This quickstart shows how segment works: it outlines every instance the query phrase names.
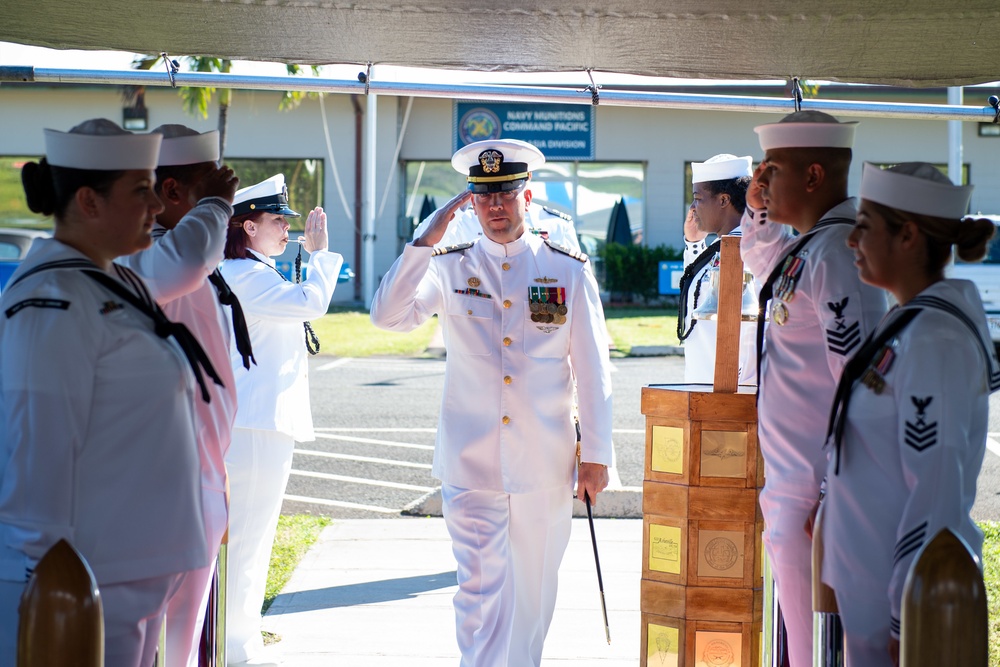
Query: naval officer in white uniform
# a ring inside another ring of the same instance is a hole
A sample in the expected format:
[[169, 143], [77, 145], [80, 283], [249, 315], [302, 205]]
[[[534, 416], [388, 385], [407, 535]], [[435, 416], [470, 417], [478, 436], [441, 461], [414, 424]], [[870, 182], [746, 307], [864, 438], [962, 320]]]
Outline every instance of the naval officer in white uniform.
[[[586, 257], [530, 234], [524, 219], [532, 196], [526, 187], [530, 171], [544, 162], [544, 156], [528, 143], [496, 140], [472, 143], [453, 155], [452, 166], [468, 176], [469, 190], [453, 198], [432, 221], [425, 234], [407, 246], [382, 281], [371, 306], [372, 323], [388, 330], [411, 331], [436, 313], [440, 316], [447, 353], [446, 377], [432, 473], [442, 481], [443, 509], [458, 566], [459, 591], [454, 600], [462, 667], [538, 667], [555, 603], [558, 569], [569, 538], [574, 477], [577, 481], [577, 497], [594, 499], [607, 485], [607, 467], [611, 462], [611, 391], [608, 340], [597, 285]], [[447, 228], [454, 211], [471, 200], [485, 234], [479, 240], [445, 249], [433, 249]], [[577, 467], [573, 397], [574, 374], [579, 390], [580, 461]]]
[[149, 247], [155, 216], [164, 209], [153, 189], [161, 134], [132, 135], [104, 118], [82, 123], [68, 133], [46, 130], [46, 157], [23, 167], [22, 178], [30, 210], [55, 217], [54, 238], [37, 239], [0, 300], [0, 374], [2, 378], [0, 459], [0, 664], [14, 665], [18, 599], [35, 564], [58, 539], [66, 539], [84, 555], [96, 577], [103, 605], [107, 665], [145, 667], [152, 663], [164, 612], [184, 573], [206, 567], [210, 560], [203, 514], [194, 402], [206, 401], [214, 370], [193, 360], [201, 351], [185, 327], [169, 323], [138, 276], [112, 260]]
[[152, 131], [163, 136], [158, 162], [156, 190], [165, 206], [152, 230], [153, 247], [118, 260], [146, 279], [152, 294], [170, 319], [184, 323], [200, 342], [224, 384], [209, 386], [212, 401], [196, 403], [199, 452], [201, 464], [202, 506], [212, 562], [204, 568], [188, 573], [167, 608], [165, 656], [168, 667], [197, 667], [199, 646], [215, 561], [228, 523], [225, 460], [236, 410], [236, 386], [230, 362], [230, 307], [223, 308], [216, 288], [209, 279], [222, 259], [228, 223], [232, 213], [232, 200], [239, 182], [231, 170], [217, 166], [220, 155], [218, 131], [199, 133], [182, 125], [164, 125]]
[[849, 363], [840, 384], [830, 439], [831, 458], [827, 474], [826, 496], [822, 503], [824, 542], [823, 580], [834, 589], [844, 627], [847, 663], [853, 667], [892, 667], [898, 655], [903, 584], [917, 552], [946, 527], [962, 537], [981, 560], [983, 534], [970, 516], [987, 440], [989, 397], [1000, 385], [1000, 371], [978, 290], [972, 282], [943, 277], [953, 247], [962, 261], [978, 261], [984, 256], [995, 227], [988, 219], [960, 220], [967, 210], [973, 186], [956, 187], [930, 163], [905, 163], [884, 171], [871, 164], [864, 164], [857, 222], [849, 238], [862, 281], [888, 290], [900, 306], [889, 313]]
[[759, 500], [765, 524], [764, 541], [771, 564], [787, 634], [791, 667], [808, 667], [812, 662], [811, 541], [804, 528], [815, 502], [826, 468], [823, 428], [843, 366], [886, 311], [885, 292], [859, 280], [852, 253], [845, 244], [855, 218], [855, 200], [846, 194], [856, 123], [841, 123], [823, 112], [803, 111], [785, 116], [781, 121], [756, 127], [765, 155], [747, 192], [747, 209], [742, 221], [741, 255], [761, 287], [760, 306], [769, 310], [770, 322], [766, 328], [758, 321], [758, 342], [763, 334], [759, 375], [758, 434], [765, 466], [765, 485]]
[[[703, 162], [692, 163], [693, 200], [690, 208], [699, 236], [703, 239], [712, 233], [717, 237], [740, 234], [740, 222], [746, 206], [746, 191], [752, 175], [752, 160], [750, 156], [739, 157], [729, 154], [718, 154]], [[679, 302], [685, 307], [678, 319], [678, 336], [685, 346], [685, 383], [714, 383], [717, 324], [716, 320], [694, 319], [693, 314], [699, 303], [708, 297], [711, 290], [710, 269], [719, 267], [719, 246], [713, 243], [691, 258], [685, 252], [685, 271], [681, 280]], [[740, 326], [739, 384], [752, 384], [756, 383], [756, 326], [747, 321]]]
[[273, 665], [265, 655], [260, 630], [260, 611], [264, 598], [269, 560], [283, 496], [290, 473], [294, 443], [314, 441], [308, 381], [307, 321], [321, 317], [328, 309], [343, 260], [342, 255], [329, 251], [325, 212], [319, 206], [308, 214], [302, 244], [310, 255], [308, 277], [300, 283], [289, 282], [277, 269], [273, 257], [281, 254], [289, 241], [287, 217], [300, 217], [288, 205], [284, 176], [280, 174], [237, 192], [234, 202], [234, 215], [230, 222], [221, 272], [243, 307], [256, 363], [248, 368], [234, 341], [231, 358], [239, 405], [226, 463], [230, 482], [230, 519], [228, 557], [227, 616], [227, 659], [230, 665]]

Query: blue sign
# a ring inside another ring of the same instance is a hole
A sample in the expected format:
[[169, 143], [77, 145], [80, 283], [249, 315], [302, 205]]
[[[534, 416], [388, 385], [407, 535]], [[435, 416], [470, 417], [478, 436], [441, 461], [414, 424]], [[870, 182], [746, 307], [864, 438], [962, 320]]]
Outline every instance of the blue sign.
[[594, 160], [595, 120], [593, 105], [472, 102], [456, 101], [453, 108], [455, 132], [453, 138], [453, 151], [472, 142], [493, 139], [516, 139], [532, 143], [544, 153], [547, 160]]
[[679, 285], [684, 269], [683, 262], [677, 261], [663, 261], [659, 263], [658, 290], [660, 295], [678, 295], [680, 292]]

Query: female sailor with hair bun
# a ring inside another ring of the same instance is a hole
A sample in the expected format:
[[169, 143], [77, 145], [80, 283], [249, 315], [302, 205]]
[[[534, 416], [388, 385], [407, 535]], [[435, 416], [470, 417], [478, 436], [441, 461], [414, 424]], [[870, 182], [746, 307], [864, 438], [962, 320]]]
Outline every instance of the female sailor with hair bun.
[[22, 180], [30, 209], [55, 218], [54, 237], [36, 240], [0, 299], [0, 592], [0, 665], [14, 665], [18, 624], [18, 600], [35, 565], [54, 543], [64, 538], [84, 556], [97, 580], [103, 605], [106, 665], [130, 667], [152, 663], [166, 606], [185, 573], [205, 567], [210, 561], [202, 512], [193, 402], [208, 399], [207, 384], [219, 378], [188, 329], [166, 319], [139, 276], [112, 260], [150, 246], [153, 223], [163, 206], [153, 190], [161, 135], [132, 135], [106, 119], [85, 121], [67, 133], [45, 130], [46, 157], [23, 166]]
[[861, 667], [898, 664], [901, 600], [906, 575], [917, 552], [943, 528], [951, 528], [981, 557], [983, 535], [970, 517], [987, 437], [989, 395], [1000, 386], [1000, 370], [978, 290], [973, 283], [943, 276], [954, 246], [959, 259], [978, 262], [985, 254], [995, 226], [986, 219], [963, 219], [973, 188], [955, 186], [931, 164], [905, 163], [884, 171], [868, 163], [864, 166], [856, 224], [848, 240], [862, 281], [888, 290], [900, 304], [889, 312], [844, 370], [831, 415], [826, 495], [821, 505], [824, 546], [823, 581], [834, 589], [844, 625], [847, 663]]

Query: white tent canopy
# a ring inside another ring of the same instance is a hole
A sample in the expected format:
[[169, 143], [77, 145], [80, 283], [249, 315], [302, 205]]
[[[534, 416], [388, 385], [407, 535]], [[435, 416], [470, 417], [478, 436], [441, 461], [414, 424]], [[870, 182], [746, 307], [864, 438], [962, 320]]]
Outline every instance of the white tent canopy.
[[808, 79], [915, 86], [967, 85], [1000, 79], [1000, 52], [994, 38], [1000, 34], [1000, 5], [994, 0], [829, 0], [825, 2], [718, 0], [514, 0], [502, 3], [473, 0], [432, 0], [420, 3], [380, 0], [365, 4], [324, 0], [4, 0], [0, 40], [59, 48], [102, 49], [312, 64], [367, 63], [489, 71], [602, 71], [670, 77], [724, 79]]

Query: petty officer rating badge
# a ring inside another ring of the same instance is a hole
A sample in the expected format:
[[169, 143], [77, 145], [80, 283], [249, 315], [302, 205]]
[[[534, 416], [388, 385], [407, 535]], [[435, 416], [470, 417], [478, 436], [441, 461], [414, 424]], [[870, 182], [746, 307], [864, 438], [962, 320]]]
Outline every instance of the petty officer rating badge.
[[531, 313], [531, 320], [536, 323], [561, 324], [566, 323], [568, 310], [566, 303], [566, 288], [558, 287], [542, 287], [534, 286], [529, 288], [529, 309]]

